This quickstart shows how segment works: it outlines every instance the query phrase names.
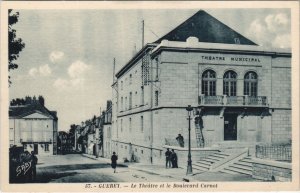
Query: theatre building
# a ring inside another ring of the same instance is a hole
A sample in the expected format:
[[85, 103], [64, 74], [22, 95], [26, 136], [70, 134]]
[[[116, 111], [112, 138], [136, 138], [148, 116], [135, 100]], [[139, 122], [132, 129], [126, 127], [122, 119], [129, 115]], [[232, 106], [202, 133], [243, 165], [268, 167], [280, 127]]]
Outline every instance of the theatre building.
[[222, 23], [207, 13], [201, 10], [174, 29], [156, 41], [146, 45], [126, 64], [115, 74], [116, 78], [112, 86], [113, 93], [112, 150], [117, 152], [120, 160], [124, 158], [138, 162], [153, 163], [163, 162], [165, 158], [164, 153], [166, 146], [178, 146], [176, 138], [180, 133], [184, 139], [184, 145], [183, 149], [187, 149], [188, 141], [188, 114], [186, 107], [190, 104], [194, 109], [191, 115], [191, 142], [193, 148], [219, 149], [249, 148], [252, 154], [255, 146], [259, 144], [283, 144], [291, 142], [291, 55], [290, 51], [267, 50]]

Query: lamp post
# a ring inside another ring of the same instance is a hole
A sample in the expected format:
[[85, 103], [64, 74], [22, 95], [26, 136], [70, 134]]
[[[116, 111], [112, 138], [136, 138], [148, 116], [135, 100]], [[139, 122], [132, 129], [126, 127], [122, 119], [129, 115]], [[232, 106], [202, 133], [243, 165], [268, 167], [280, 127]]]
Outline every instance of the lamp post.
[[194, 109], [190, 106], [192, 105], [188, 105], [188, 107], [186, 109], [188, 113], [188, 117], [189, 125], [188, 129], [189, 133], [188, 144], [188, 159], [187, 163], [188, 161], [187, 170], [187, 175], [189, 175], [193, 174], [192, 167], [191, 151], [191, 125], [190, 126], [191, 120], [191, 111]]

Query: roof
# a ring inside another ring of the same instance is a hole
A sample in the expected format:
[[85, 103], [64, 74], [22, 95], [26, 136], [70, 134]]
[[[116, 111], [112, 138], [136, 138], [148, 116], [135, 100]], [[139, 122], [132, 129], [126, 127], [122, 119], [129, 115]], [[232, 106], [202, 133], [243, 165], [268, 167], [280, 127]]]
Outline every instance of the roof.
[[238, 33], [203, 10], [200, 10], [195, 14], [174, 29], [153, 43], [161, 43], [162, 40], [176, 41], [180, 41], [185, 42], [187, 38], [192, 37], [197, 37], [200, 42], [220, 43], [227, 44], [236, 44], [235, 38], [239, 38], [239, 44], [246, 45], [257, 45], [257, 44]]
[[10, 106], [9, 109], [9, 117], [12, 118], [21, 118], [34, 113], [36, 112], [41, 113], [47, 116], [53, 117], [53, 119], [57, 120], [57, 115], [56, 111], [50, 111], [44, 106], [38, 103], [34, 103], [36, 104], [23, 105], [15, 106]]
[[127, 62], [125, 66], [124, 66], [117, 72], [115, 76], [118, 78], [121, 76], [136, 63], [140, 59], [144, 56], [147, 51], [148, 53], [150, 48], [151, 49], [158, 45], [156, 44], [146, 44], [136, 55]]

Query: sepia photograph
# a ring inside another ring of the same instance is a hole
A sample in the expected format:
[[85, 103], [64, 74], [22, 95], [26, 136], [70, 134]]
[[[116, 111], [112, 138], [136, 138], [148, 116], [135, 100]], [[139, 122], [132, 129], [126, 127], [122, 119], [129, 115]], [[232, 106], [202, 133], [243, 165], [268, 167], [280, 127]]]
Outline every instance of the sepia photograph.
[[111, 191], [115, 190], [140, 191], [179, 191], [210, 191], [223, 190], [222, 183], [240, 186], [234, 183], [244, 183], [253, 186], [271, 183], [275, 187], [283, 184], [287, 187], [299, 188], [299, 119], [295, 120], [299, 107], [299, 96], [293, 87], [299, 88], [299, 82], [294, 82], [294, 77], [299, 75], [298, 66], [299, 53], [294, 52], [299, 37], [295, 38], [292, 17], [300, 11], [295, 11], [299, 4], [290, 2], [279, 6], [237, 7], [199, 6], [188, 5], [180, 7], [180, 1], [173, 4], [157, 2], [156, 8], [146, 3], [109, 3], [112, 8], [106, 7], [105, 3], [66, 3], [44, 4], [36, 2], [25, 8], [26, 3], [6, 3], [1, 10], [1, 22], [6, 25], [2, 48], [6, 48], [5, 62], [1, 62], [1, 128], [2, 154], [6, 160], [7, 187], [13, 186], [30, 188], [35, 185], [46, 187], [51, 184], [77, 186], [83, 191]]

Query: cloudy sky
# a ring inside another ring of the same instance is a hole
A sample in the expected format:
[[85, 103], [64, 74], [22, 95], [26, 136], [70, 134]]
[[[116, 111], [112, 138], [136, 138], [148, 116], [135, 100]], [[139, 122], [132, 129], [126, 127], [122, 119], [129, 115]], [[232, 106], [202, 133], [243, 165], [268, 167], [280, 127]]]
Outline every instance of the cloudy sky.
[[[134, 50], [141, 49], [141, 21], [145, 20], [145, 43], [151, 43], [174, 28], [198, 11], [190, 9], [188, 10], [15, 10], [20, 12], [19, 22], [13, 26], [17, 31], [17, 36], [22, 38], [26, 45], [18, 60], [19, 68], [10, 72], [13, 83], [9, 90], [11, 99], [28, 95], [44, 95], [46, 106], [51, 110], [57, 110], [59, 119], [59, 130], [68, 130], [71, 124], [78, 124], [94, 115], [99, 115], [100, 107], [105, 108], [107, 100], [111, 98], [111, 91], [113, 64], [113, 58], [116, 57], [116, 72], [132, 57]], [[291, 32], [290, 9], [206, 9], [207, 12], [238, 32], [257, 43], [271, 49], [276, 48], [289, 48]]]

